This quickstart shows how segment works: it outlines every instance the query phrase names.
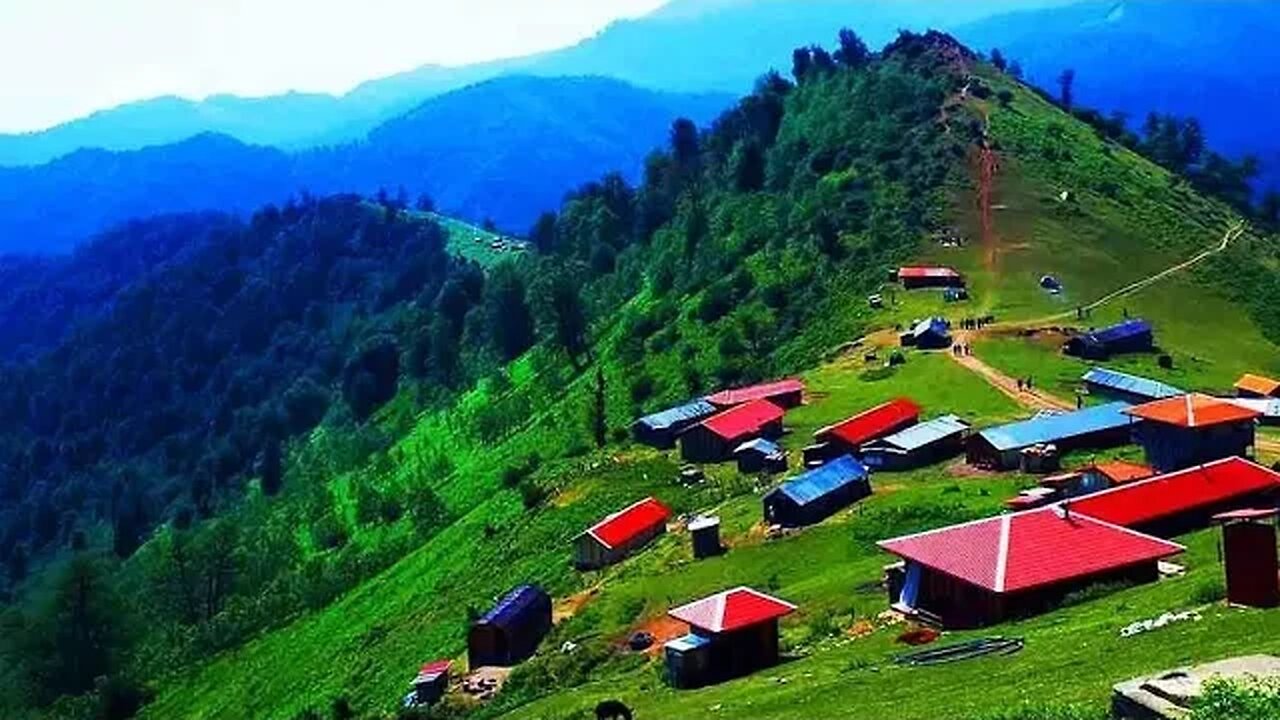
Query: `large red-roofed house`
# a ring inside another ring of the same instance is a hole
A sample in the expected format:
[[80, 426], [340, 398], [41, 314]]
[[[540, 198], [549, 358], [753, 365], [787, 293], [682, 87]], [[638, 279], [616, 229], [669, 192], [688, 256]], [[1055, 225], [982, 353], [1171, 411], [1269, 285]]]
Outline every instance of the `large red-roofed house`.
[[898, 610], [954, 628], [974, 628], [1042, 612], [1058, 604], [1067, 594], [1093, 584], [1113, 582], [1149, 582], [1158, 579], [1158, 560], [1183, 552], [1179, 545], [1055, 506], [995, 517], [880, 542], [881, 548], [904, 559], [898, 579], [890, 582], [892, 603]]
[[649, 497], [607, 517], [574, 538], [575, 567], [584, 570], [593, 570], [617, 563], [636, 550], [646, 545], [664, 532], [671, 513], [667, 507], [653, 497]]
[[675, 619], [688, 624], [692, 630], [689, 635], [669, 642], [665, 647], [668, 678], [676, 688], [698, 687], [744, 675], [776, 664], [779, 659], [778, 620], [796, 610], [795, 605], [747, 587], [738, 587], [670, 610], [668, 614]]
[[1275, 507], [1280, 497], [1280, 474], [1242, 458], [1232, 457], [1199, 466], [1123, 485], [1071, 501], [1070, 509], [1073, 514], [1085, 514], [1104, 521], [1154, 535], [1171, 537], [1208, 526], [1215, 514], [1247, 507]]
[[784, 409], [767, 400], [753, 400], [724, 411], [690, 428], [680, 436], [681, 456], [689, 462], [721, 462], [731, 459], [734, 450], [744, 442], [760, 437], [774, 438], [782, 434]]

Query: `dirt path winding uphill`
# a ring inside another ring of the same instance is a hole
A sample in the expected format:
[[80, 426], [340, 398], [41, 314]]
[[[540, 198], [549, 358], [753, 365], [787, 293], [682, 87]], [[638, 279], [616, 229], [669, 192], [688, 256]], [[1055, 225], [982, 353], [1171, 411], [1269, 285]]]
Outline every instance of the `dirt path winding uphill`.
[[[1095, 309], [1118, 299], [1135, 293], [1181, 271], [1188, 270], [1203, 261], [1226, 250], [1248, 231], [1248, 225], [1243, 221], [1237, 221], [1227, 228], [1219, 244], [1169, 268], [1120, 288], [1082, 307], [1086, 311]], [[1014, 328], [1035, 328], [1045, 325], [1075, 318], [1077, 311], [1071, 310], [1053, 315], [1030, 320], [1007, 323], [998, 323], [989, 327], [994, 330], [1006, 330]]]
[[[970, 355], [957, 355], [952, 353], [952, 359], [1022, 406], [1035, 411], [1066, 411], [1075, 409], [1075, 404], [1040, 389], [1026, 390], [1019, 389], [1018, 380], [989, 365], [976, 356]], [[957, 334], [956, 338], [957, 344], [968, 345], [978, 335], [978, 331], [965, 331]]]

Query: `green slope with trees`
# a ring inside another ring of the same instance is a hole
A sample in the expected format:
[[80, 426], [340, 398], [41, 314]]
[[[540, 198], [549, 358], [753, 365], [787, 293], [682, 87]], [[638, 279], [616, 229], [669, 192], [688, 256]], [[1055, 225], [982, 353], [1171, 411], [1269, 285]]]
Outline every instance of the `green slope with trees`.
[[[793, 457], [815, 428], [902, 393], [916, 397], [930, 415], [956, 411], [980, 426], [1020, 416], [1014, 403], [942, 355], [912, 354], [896, 369], [865, 362], [852, 340], [944, 306], [932, 292], [903, 298], [899, 307], [877, 314], [865, 302], [899, 263], [943, 252], [925, 239], [944, 226], [972, 221], [972, 154], [987, 135], [982, 103], [1005, 102], [1030, 124], [1049, 122], [1095, 148], [1097, 133], [995, 73], [947, 36], [905, 34], [877, 55], [843, 32], [837, 50], [797, 49], [791, 82], [773, 73], [707, 130], [676, 120], [668, 147], [651, 155], [638, 188], [612, 174], [577, 190], [529, 232], [534, 252], [488, 268], [449, 258], [439, 225], [396, 204], [336, 198], [262, 210], [250, 224], [213, 236], [196, 260], [161, 268], [123, 291], [113, 311], [16, 371], [43, 393], [21, 416], [76, 398], [96, 398], [83, 423], [15, 424], [5, 434], [18, 458], [43, 437], [53, 466], [26, 464], [23, 492], [43, 487], [51, 508], [86, 499], [65, 536], [13, 557], [38, 571], [10, 586], [0, 656], [5, 717], [127, 717], [140, 704], [142, 717], [242, 718], [393, 717], [415, 667], [429, 658], [461, 656], [467, 622], [513, 584], [536, 581], [567, 602], [554, 634], [489, 707], [448, 704], [435, 717], [583, 718], [604, 697], [622, 697], [645, 717], [705, 717], [711, 709], [755, 717], [936, 718], [940, 701], [952, 717], [995, 718], [1026, 703], [1063, 710], [1060, 717], [1093, 717], [1114, 680], [1200, 657], [1279, 648], [1268, 631], [1280, 616], [1214, 607], [1222, 591], [1212, 532], [1190, 536], [1186, 577], [1150, 586], [1081, 595], [1070, 608], [996, 631], [1027, 636], [1029, 649], [1018, 656], [918, 672], [892, 667], [897, 631], [875, 617], [884, 607], [877, 539], [991, 514], [1029, 480], [1016, 475], [970, 478], [943, 467], [878, 476], [876, 497], [816, 528], [773, 542], [758, 532], [760, 479], [717, 466], [699, 487], [681, 486], [675, 457], [628, 443], [625, 428], [635, 416], [725, 385], [799, 373], [810, 383], [810, 404], [789, 416]], [[783, 643], [795, 660], [774, 671], [691, 694], [665, 689], [653, 661], [621, 650], [619, 640], [673, 604], [745, 582], [797, 601], [803, 610], [784, 624]], [[679, 532], [617, 568], [587, 576], [570, 570], [568, 540], [590, 522], [649, 493], [685, 512], [717, 509], [732, 551], [715, 561], [693, 564]], [[139, 394], [181, 367], [223, 383], [166, 395], [182, 423], [156, 421]], [[1118, 639], [1119, 625], [1185, 606], [1205, 608], [1205, 621], [1134, 641]], [[81, 434], [108, 428], [108, 452], [69, 474]], [[56, 384], [81, 363], [91, 392], [73, 395]], [[177, 452], [172, 474], [163, 461], [168, 431], [201, 452]], [[993, 274], [976, 284], [994, 302], [1016, 286]], [[1169, 176], [1127, 150], [1118, 156], [1134, 172]], [[998, 143], [1021, 142], [997, 114], [987, 113]], [[309, 397], [326, 403], [291, 403], [290, 389], [310, 375]], [[1098, 158], [1097, 175], [1124, 177], [1113, 153]], [[1052, 185], [1014, 164], [1032, 196]], [[1203, 206], [1231, 212], [1187, 189], [1185, 214]], [[190, 493], [208, 477], [213, 499], [203, 511]], [[1202, 282], [1191, 296], [1222, 299], [1222, 287]], [[988, 99], [973, 93], [975, 72], [993, 88]], [[1070, 157], [1044, 158], [1041, 169], [1069, 168]], [[311, 410], [305, 423], [287, 423], [294, 405]], [[212, 268], [228, 282], [190, 283]], [[972, 246], [957, 251], [957, 264], [981, 257]]]

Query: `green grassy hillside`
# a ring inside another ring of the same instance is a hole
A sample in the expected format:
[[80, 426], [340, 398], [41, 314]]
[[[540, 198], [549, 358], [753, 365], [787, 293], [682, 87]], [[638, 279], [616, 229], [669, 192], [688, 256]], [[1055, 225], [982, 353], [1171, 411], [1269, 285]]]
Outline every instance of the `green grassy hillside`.
[[[786, 416], [793, 463], [816, 429], [896, 396], [910, 395], [932, 416], [955, 412], [979, 427], [1028, 416], [1031, 412], [943, 353], [908, 352], [901, 367], [864, 357], [900, 325], [929, 312], [1033, 320], [1062, 312], [1215, 245], [1234, 217], [986, 66], [946, 37], [905, 35], [874, 60], [851, 53], [829, 68], [817, 57], [795, 85], [773, 75], [705, 133], [677, 122], [670, 150], [651, 157], [642, 187], [631, 189], [614, 176], [580, 189], [531, 233], [536, 253], [489, 267], [484, 314], [465, 321], [463, 362], [485, 358], [475, 383], [443, 397], [427, 383], [406, 384], [363, 425], [325, 423], [290, 446], [281, 495], [265, 498], [254, 481], [235, 508], [188, 531], [167, 525], [115, 572], [152, 628], [129, 651], [118, 671], [155, 691], [141, 718], [315, 718], [341, 698], [362, 718], [392, 718], [419, 663], [440, 657], [463, 659], [467, 620], [519, 582], [539, 582], [557, 598], [557, 626], [536, 657], [515, 670], [503, 692], [487, 706], [449, 703], [428, 718], [587, 719], [600, 699], [620, 698], [644, 718], [1036, 719], [1101, 717], [1111, 684], [1141, 672], [1243, 652], [1280, 650], [1280, 613], [1225, 609], [1214, 532], [1184, 537], [1186, 575], [1143, 587], [1083, 593], [1061, 610], [987, 631], [1027, 639], [1017, 656], [906, 670], [893, 663], [904, 627], [886, 618], [879, 539], [990, 515], [1032, 478], [975, 473], [956, 461], [906, 473], [876, 473], [874, 497], [813, 528], [768, 540], [761, 525], [760, 498], [771, 482], [718, 465], [694, 488], [678, 483], [679, 456], [628, 443], [625, 427], [638, 415], [725, 385], [795, 373], [808, 383], [809, 402]], [[801, 606], [781, 627], [788, 663], [708, 690], [676, 692], [663, 684], [657, 659], [625, 650], [621, 641], [680, 603], [742, 583], [775, 593]], [[1274, 362], [1267, 316], [1207, 269], [1189, 272], [1122, 301], [1130, 311], [1150, 316], [1177, 362], [1169, 380], [1198, 388]], [[679, 513], [719, 512], [729, 553], [694, 563], [687, 534], [677, 529], [629, 561], [598, 573], [570, 569], [570, 538], [604, 514], [653, 493]], [[171, 606], [183, 548], [228, 550], [241, 591], [208, 619], [181, 622]], [[967, 305], [945, 305], [937, 291], [894, 292], [885, 311], [867, 307], [893, 267], [910, 259], [951, 263], [970, 275], [975, 296]], [[976, 350], [998, 368], [1039, 376], [1065, 392], [1083, 367], [1060, 358], [1050, 344], [1010, 336], [980, 341]], [[982, 238], [977, 163], [984, 140], [998, 150], [993, 237]], [[1193, 608], [1205, 618], [1132, 639], [1120, 639], [1120, 627], [1167, 611]], [[537, 314], [536, 335], [504, 356], [526, 289]], [[92, 718], [100, 692], [57, 702], [43, 715]], [[950, 225], [970, 239], [963, 248], [942, 248], [926, 238]], [[1035, 287], [1046, 272], [1066, 281], [1066, 298], [1050, 298]], [[479, 248], [472, 228], [447, 228], [454, 251]], [[220, 527], [239, 534], [219, 546]], [[3, 677], [20, 678], [10, 657]]]

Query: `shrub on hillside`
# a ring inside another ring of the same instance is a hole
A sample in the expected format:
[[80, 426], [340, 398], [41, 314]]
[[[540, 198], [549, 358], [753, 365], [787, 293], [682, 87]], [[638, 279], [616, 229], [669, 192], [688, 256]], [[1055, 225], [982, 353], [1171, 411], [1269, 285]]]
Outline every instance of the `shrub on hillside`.
[[1215, 679], [1208, 682], [1200, 699], [1195, 704], [1190, 720], [1272, 720], [1280, 716], [1280, 682], [1274, 679], [1245, 682]]

